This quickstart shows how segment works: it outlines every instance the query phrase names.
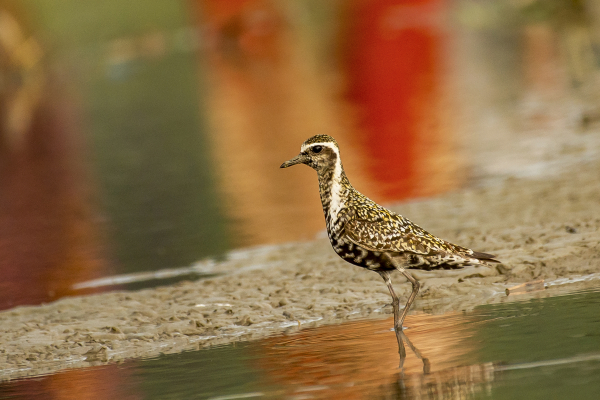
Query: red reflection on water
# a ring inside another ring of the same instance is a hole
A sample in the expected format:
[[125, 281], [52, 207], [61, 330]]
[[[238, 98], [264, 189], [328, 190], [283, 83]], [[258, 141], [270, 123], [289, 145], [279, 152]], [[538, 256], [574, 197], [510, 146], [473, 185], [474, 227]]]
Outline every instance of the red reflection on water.
[[[353, 185], [375, 201], [388, 201], [440, 193], [456, 187], [461, 180], [453, 147], [454, 131], [449, 121], [452, 110], [443, 87], [447, 78], [444, 55], [448, 50], [444, 22], [446, 0], [413, 0], [355, 1], [321, 5], [318, 11], [307, 6], [269, 0], [197, 0], [192, 2], [199, 11], [199, 21], [206, 36], [206, 65], [209, 80], [206, 107], [212, 126], [209, 137], [214, 153], [217, 181], [229, 217], [236, 222], [232, 225], [238, 246], [283, 242], [314, 237], [324, 226], [313, 172], [303, 167], [282, 171], [276, 167], [296, 154], [301, 143], [313, 134], [326, 133], [336, 137], [341, 146], [345, 168]], [[320, 28], [341, 40], [311, 37]], [[322, 59], [317, 55], [323, 48], [314, 44], [320, 40], [332, 47]], [[328, 14], [341, 16], [339, 20], [324, 23], [316, 16]], [[333, 55], [342, 47], [345, 63], [333, 63]], [[343, 96], [340, 82], [346, 82], [351, 103]]]
[[443, 86], [446, 72], [444, 65], [448, 63], [444, 56], [448, 41], [444, 26], [445, 0], [381, 0], [368, 2], [355, 1], [349, 9], [348, 26], [344, 36], [350, 99], [360, 107], [363, 134], [362, 145], [365, 150], [365, 156], [370, 162], [367, 167], [371, 175], [378, 183], [380, 194], [385, 200], [394, 200], [443, 192], [456, 184], [453, 167], [456, 162], [451, 148], [446, 145], [454, 134], [447, 126], [448, 104], [444, 104]]
[[74, 283], [100, 276], [105, 271], [100, 253], [98, 235], [90, 201], [90, 194], [84, 180], [81, 149], [74, 140], [76, 129], [70, 110], [72, 106], [64, 105], [59, 98], [53, 98], [54, 104], [50, 105], [50, 100], [43, 101], [41, 106], [31, 105], [32, 122], [28, 130], [21, 133], [20, 142], [9, 142], [7, 132], [0, 132], [0, 277], [0, 309], [26, 304], [36, 304], [73, 293], [71, 287]]
[[342, 147], [347, 170], [354, 184], [362, 188], [366, 186], [360, 178], [360, 161], [349, 134], [339, 121], [347, 119], [347, 115], [339, 115], [336, 102], [340, 100], [331, 95], [328, 84], [314, 63], [314, 54], [310, 51], [305, 32], [301, 32], [289, 20], [289, 3], [267, 0], [197, 0], [192, 2], [199, 12], [199, 19], [207, 40], [206, 58], [201, 60], [208, 67], [207, 75], [210, 80], [205, 113], [210, 117], [212, 128], [209, 133], [215, 163], [216, 179], [228, 217], [235, 222], [230, 226], [236, 245], [243, 246], [314, 238], [315, 233], [324, 229], [323, 216], [314, 172], [304, 165], [284, 171], [278, 168], [282, 162], [297, 154], [303, 141], [314, 134], [326, 132], [336, 137]]

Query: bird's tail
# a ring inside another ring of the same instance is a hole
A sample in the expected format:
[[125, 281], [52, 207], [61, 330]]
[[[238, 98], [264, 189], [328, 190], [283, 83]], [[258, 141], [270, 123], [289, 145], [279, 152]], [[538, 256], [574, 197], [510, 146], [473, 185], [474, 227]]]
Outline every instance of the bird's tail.
[[491, 254], [480, 252], [473, 251], [471, 255], [471, 257], [475, 258], [482, 261], [487, 262], [501, 263], [501, 261], [495, 259], [496, 256]]

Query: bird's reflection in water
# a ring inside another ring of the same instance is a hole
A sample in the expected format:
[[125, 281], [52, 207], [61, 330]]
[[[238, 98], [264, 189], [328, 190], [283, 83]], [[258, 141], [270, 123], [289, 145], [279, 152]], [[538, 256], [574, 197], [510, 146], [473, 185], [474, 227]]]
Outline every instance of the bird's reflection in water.
[[[262, 342], [258, 350], [263, 354], [257, 360], [260, 369], [266, 372], [269, 383], [302, 392], [309, 390], [312, 398], [335, 399], [361, 399], [371, 398], [394, 399], [436, 399], [471, 398], [485, 394], [496, 376], [495, 365], [474, 363], [468, 358], [478, 350], [477, 345], [471, 338], [475, 330], [468, 316], [456, 314], [449, 316], [414, 315], [407, 318], [408, 331], [399, 333], [397, 337], [391, 329], [391, 319], [350, 322], [345, 324], [304, 330], [293, 335], [271, 338]], [[400, 369], [398, 363], [398, 352], [400, 356]]]
[[[397, 332], [397, 336], [399, 345], [400, 363], [396, 378], [392, 383], [383, 385], [379, 389], [381, 399], [465, 399], [478, 397], [484, 389], [489, 395], [491, 392], [491, 384], [500, 370], [492, 363], [475, 364], [448, 368], [431, 372], [431, 365], [429, 359], [421, 354], [418, 348], [416, 348], [404, 332]], [[407, 357], [405, 343], [412, 352], [423, 364], [422, 374], [415, 373], [409, 374], [405, 373], [403, 365]]]
[[485, 394], [491, 395], [491, 384], [496, 378], [497, 372], [494, 363], [486, 363], [452, 368], [428, 374], [406, 376], [400, 371], [396, 380], [390, 384], [380, 386], [378, 395], [374, 398], [387, 399], [419, 399], [426, 400], [449, 399], [463, 399], [480, 398]]
[[420, 359], [423, 363], [423, 373], [426, 374], [430, 373], [431, 366], [428, 358], [423, 357], [419, 350], [417, 349], [403, 331], [396, 331], [396, 335], [399, 346], [399, 370], [403, 371], [404, 362], [406, 359], [406, 349], [404, 344], [406, 343], [418, 359]]

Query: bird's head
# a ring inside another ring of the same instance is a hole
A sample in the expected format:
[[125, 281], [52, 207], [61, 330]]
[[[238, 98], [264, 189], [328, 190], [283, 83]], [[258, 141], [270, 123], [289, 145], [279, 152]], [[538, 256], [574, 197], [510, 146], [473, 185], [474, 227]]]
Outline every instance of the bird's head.
[[334, 168], [338, 163], [341, 167], [341, 164], [339, 148], [336, 141], [333, 137], [326, 135], [317, 135], [308, 139], [302, 144], [300, 154], [293, 158], [283, 163], [279, 168], [286, 168], [300, 163], [305, 164], [319, 172]]

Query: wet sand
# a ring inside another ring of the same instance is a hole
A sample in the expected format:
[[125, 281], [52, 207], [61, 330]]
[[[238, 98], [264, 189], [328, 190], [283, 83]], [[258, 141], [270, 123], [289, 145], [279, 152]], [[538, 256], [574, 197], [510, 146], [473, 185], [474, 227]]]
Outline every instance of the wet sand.
[[[335, 255], [326, 239], [319, 239], [311, 242], [262, 247], [232, 252], [226, 261], [198, 263], [198, 269], [221, 275], [207, 279], [133, 292], [114, 292], [91, 296], [65, 298], [47, 305], [15, 308], [0, 313], [0, 381], [140, 357], [146, 357], [238, 341], [262, 338], [268, 335], [361, 318], [388, 318], [391, 311], [389, 292], [379, 275], [347, 264]], [[452, 310], [466, 310], [482, 304], [516, 300], [524, 296], [506, 296], [504, 289], [517, 284], [543, 278], [550, 288], [532, 295], [537, 296], [556, 295], [568, 278], [600, 284], [600, 218], [600, 159], [582, 156], [577, 162], [566, 165], [561, 173], [551, 176], [483, 179], [479, 185], [432, 199], [413, 202], [390, 207], [433, 233], [453, 242], [497, 255], [504, 264], [453, 271], [413, 272], [425, 284], [411, 312], [439, 314]], [[393, 277], [397, 293], [405, 299], [411, 288], [399, 274]], [[410, 328], [410, 315], [405, 324]]]

